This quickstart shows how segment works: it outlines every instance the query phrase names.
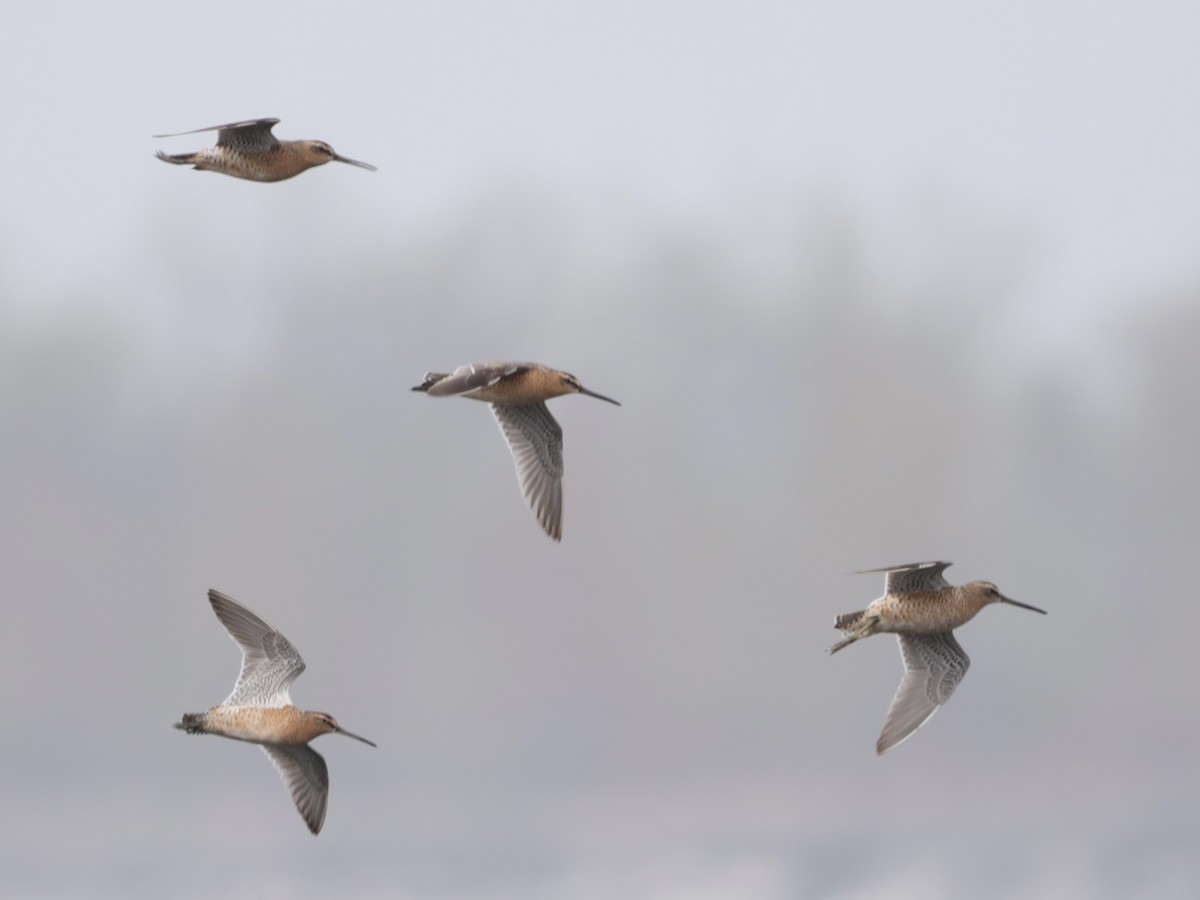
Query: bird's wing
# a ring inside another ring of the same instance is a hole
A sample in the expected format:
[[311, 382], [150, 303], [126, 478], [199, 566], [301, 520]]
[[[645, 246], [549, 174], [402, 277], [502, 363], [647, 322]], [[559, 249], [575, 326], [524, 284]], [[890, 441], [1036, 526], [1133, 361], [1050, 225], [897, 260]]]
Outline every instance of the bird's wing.
[[318, 753], [306, 745], [262, 744], [263, 749], [279, 771], [292, 796], [297, 809], [314, 835], [320, 832], [326, 814], [329, 782], [326, 762]]
[[939, 707], [947, 701], [967, 671], [969, 659], [950, 631], [932, 634], [899, 634], [898, 639], [906, 672], [888, 711], [877, 745], [877, 753], [882, 754], [906, 739], [926, 721]]
[[949, 586], [941, 574], [953, 563], [947, 562], [922, 562], [895, 566], [891, 566], [862, 570], [855, 574], [886, 573], [885, 594], [935, 591]]
[[514, 458], [522, 492], [546, 533], [555, 540], [561, 540], [562, 496], [562, 430], [543, 402], [523, 405], [492, 404], [491, 408], [504, 434]]
[[228, 145], [247, 150], [265, 150], [279, 143], [272, 133], [272, 127], [280, 122], [279, 118], [265, 118], [263, 119], [249, 120], [167, 134], [154, 135], [155, 138], [168, 138], [212, 131], [218, 131], [217, 146]]
[[530, 368], [530, 364], [506, 362], [465, 365], [458, 368], [450, 375], [438, 375], [434, 373], [428, 373], [422, 386], [431, 396], [445, 396], [468, 395], [497, 383], [503, 379], [520, 373]]
[[233, 691], [223, 705], [246, 706], [282, 706], [291, 704], [288, 687], [305, 670], [305, 664], [299, 653], [284, 635], [264, 620], [230, 597], [216, 590], [209, 590], [209, 599], [217, 616], [243, 653], [242, 667]]

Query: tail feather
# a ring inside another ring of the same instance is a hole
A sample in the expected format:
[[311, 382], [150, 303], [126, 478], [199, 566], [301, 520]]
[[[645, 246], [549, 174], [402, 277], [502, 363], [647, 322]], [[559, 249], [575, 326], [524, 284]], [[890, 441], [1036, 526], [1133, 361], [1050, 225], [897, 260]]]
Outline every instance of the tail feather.
[[844, 631], [852, 629], [864, 616], [865, 610], [839, 615], [835, 621], [835, 628]]
[[204, 733], [203, 725], [205, 713], [197, 714], [184, 714], [180, 722], [174, 723], [174, 727], [190, 734]]
[[448, 377], [448, 373], [425, 373], [422, 384], [415, 386], [410, 389], [414, 391], [428, 392], [431, 387], [441, 381]]
[[196, 154], [188, 153], [172, 155], [161, 151], [156, 151], [156, 157], [161, 160], [172, 164], [181, 165], [194, 164]]

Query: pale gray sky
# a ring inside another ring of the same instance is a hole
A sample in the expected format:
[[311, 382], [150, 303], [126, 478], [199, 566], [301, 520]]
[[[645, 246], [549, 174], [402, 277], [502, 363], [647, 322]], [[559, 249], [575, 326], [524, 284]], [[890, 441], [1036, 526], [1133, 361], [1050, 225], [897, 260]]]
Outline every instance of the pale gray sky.
[[[762, 900], [899, 897], [1193, 898], [1200, 890], [1198, 786], [1194, 578], [1200, 235], [1200, 14], [1193, 3], [517, 3], [245, 4], [218, 20], [184, 5], [24, 5], [0, 28], [0, 117], [9, 125], [0, 217], [0, 569], [3, 574], [0, 897], [401, 897], [413, 900]], [[985, 578], [1050, 615], [989, 608], [958, 635], [974, 664], [952, 702], [908, 743], [877, 760], [873, 743], [902, 669], [893, 640], [878, 637], [828, 659], [833, 617], [877, 597], [880, 579], [846, 571], [931, 557], [955, 560], [951, 580]], [[261, 752], [229, 741], [185, 737], [169, 724], [228, 695], [239, 659], [204, 598], [209, 586], [230, 593], [283, 629], [309, 662], [293, 696], [380, 744], [321, 738], [333, 785], [326, 829], [314, 841]], [[424, 371], [507, 357], [567, 368], [622, 408], [573, 396], [552, 403], [567, 436], [564, 542], [546, 541], [522, 501], [503, 440], [485, 407], [410, 394]], [[256, 116], [279, 116], [279, 136], [320, 138], [379, 172], [333, 166], [265, 186], [161, 165], [152, 152], [203, 147], [206, 135], [157, 142], [148, 136]]]

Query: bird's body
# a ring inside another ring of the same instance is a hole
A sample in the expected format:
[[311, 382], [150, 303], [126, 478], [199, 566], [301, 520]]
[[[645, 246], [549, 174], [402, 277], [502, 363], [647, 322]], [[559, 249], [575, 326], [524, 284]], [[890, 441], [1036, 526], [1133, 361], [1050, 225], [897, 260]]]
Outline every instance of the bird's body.
[[259, 744], [278, 768], [293, 797], [294, 802], [313, 834], [319, 833], [325, 817], [328, 795], [328, 770], [323, 758], [306, 744], [322, 734], [341, 733], [375, 747], [374, 743], [341, 728], [329, 713], [303, 711], [291, 703], [288, 687], [306, 668], [300, 654], [281, 633], [232, 598], [212, 589], [208, 597], [218, 618], [242, 650], [243, 664], [233, 691], [223, 703], [204, 712], [185, 714], [175, 727], [192, 734], [209, 734]]
[[991, 582], [979, 581], [957, 586], [948, 584], [942, 575], [949, 562], [928, 562], [868, 570], [864, 572], [886, 574], [885, 593], [864, 610], [838, 616], [834, 626], [848, 635], [829, 649], [831, 654], [863, 638], [879, 633], [897, 633], [906, 672], [886, 717], [876, 750], [880, 755], [906, 739], [946, 702], [966, 673], [970, 660], [953, 635], [953, 629], [964, 624], [990, 603], [1005, 603], [1045, 614], [1044, 610], [1004, 597]]
[[500, 362], [461, 366], [452, 373], [426, 373], [423, 383], [413, 388], [436, 397], [461, 396], [490, 403], [515, 460], [521, 489], [546, 533], [555, 540], [561, 540], [562, 496], [562, 430], [543, 401], [570, 393], [581, 393], [618, 405], [617, 401], [584, 388], [575, 376], [536, 363], [520, 362]]
[[248, 742], [263, 744], [304, 744], [329, 731], [308, 713], [293, 705], [270, 707], [222, 704], [202, 713], [184, 715], [179, 727], [191, 733], [208, 733]]
[[216, 130], [218, 134], [217, 145], [191, 153], [177, 154], [155, 153], [160, 160], [178, 165], [193, 165], [195, 169], [214, 171], [240, 178], [263, 182], [274, 182], [289, 179], [311, 168], [334, 160], [374, 171], [375, 167], [366, 163], [340, 156], [325, 142], [310, 140], [278, 140], [271, 131], [280, 119], [268, 118], [239, 122], [165, 135], [154, 135], [159, 139]]

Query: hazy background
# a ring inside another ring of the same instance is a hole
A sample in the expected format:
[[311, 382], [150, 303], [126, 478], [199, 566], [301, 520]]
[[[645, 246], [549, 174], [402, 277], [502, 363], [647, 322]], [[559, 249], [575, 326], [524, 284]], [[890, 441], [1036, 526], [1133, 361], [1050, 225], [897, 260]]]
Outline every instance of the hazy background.
[[[1193, 3], [444, 2], [423, 4], [293, 3], [269, 4], [26, 4], [8, 9], [0, 35], [4, 151], [0, 182], [0, 747], [0, 895], [15, 897], [399, 897], [408, 900], [784, 900], [788, 898], [1191, 898], [1200, 895], [1200, 666], [1195, 649], [1200, 355], [1200, 9]], [[880, 637], [829, 659], [833, 618], [878, 596], [882, 580], [848, 571], [923, 559], [953, 559], [952, 581], [985, 578], [1050, 615], [990, 608], [959, 634], [975, 665], [952, 702], [909, 742], [880, 760], [873, 745], [902, 668], [894, 641]], [[233, 594], [282, 629], [310, 664], [293, 695], [380, 744], [321, 738], [333, 785], [326, 829], [312, 839], [265, 756], [250, 746], [180, 734], [170, 724], [227, 696], [240, 658], [204, 599], [209, 586]], [[546, 540], [521, 498], [504, 441], [485, 406], [409, 394], [424, 372], [490, 359], [531, 359], [564, 368], [623, 407], [572, 396], [551, 404], [567, 435], [564, 542]], [[272, 115], [282, 138], [320, 138], [379, 172], [334, 165], [265, 186], [163, 165], [152, 154], [206, 147], [211, 134], [156, 142], [149, 134]]]

